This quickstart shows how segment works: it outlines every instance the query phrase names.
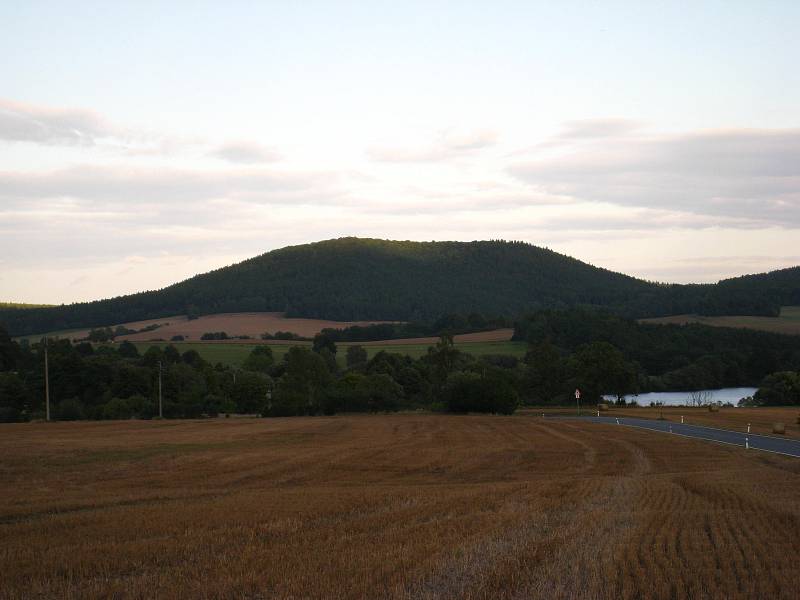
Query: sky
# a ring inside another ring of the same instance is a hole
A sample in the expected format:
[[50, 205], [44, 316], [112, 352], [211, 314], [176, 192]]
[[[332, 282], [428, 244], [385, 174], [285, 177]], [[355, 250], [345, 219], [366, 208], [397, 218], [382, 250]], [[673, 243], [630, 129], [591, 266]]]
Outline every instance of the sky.
[[3, 2], [0, 11], [0, 301], [69, 303], [158, 288], [284, 246], [346, 236], [410, 240], [522, 239], [600, 266], [655, 281], [702, 282], [800, 264], [800, 3], [793, 1], [657, 2], [413, 2], [303, 2]]

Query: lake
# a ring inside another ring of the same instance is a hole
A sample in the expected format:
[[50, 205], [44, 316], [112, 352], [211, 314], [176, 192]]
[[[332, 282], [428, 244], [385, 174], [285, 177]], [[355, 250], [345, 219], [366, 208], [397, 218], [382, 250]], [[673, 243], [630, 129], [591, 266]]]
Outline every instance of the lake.
[[[634, 400], [641, 406], [649, 406], [651, 402], [656, 403], [661, 403], [667, 406], [690, 405], [690, 396], [693, 392], [685, 391], [680, 392], [652, 392], [635, 395], [629, 395], [625, 397], [627, 402]], [[747, 387], [729, 388], [709, 390], [701, 390], [700, 392], [710, 394], [709, 401], [714, 403], [719, 402], [723, 403], [731, 402], [735, 407], [740, 399], [746, 397], [751, 396], [756, 392], [757, 388]], [[612, 395], [604, 395], [604, 399], [609, 402], [616, 402], [616, 396]]]

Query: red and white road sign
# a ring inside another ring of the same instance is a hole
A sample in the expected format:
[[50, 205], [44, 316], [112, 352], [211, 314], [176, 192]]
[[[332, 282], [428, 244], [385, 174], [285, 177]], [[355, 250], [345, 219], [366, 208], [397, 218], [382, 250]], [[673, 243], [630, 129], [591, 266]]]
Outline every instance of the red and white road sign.
[[580, 399], [581, 393], [579, 389], [576, 389], [575, 392], [575, 397], [576, 399]]

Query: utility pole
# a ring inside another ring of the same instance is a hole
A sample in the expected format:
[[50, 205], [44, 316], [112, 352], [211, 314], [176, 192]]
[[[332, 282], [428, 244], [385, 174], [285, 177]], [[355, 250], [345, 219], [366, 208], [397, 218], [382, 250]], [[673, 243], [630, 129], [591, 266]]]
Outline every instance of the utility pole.
[[161, 419], [163, 418], [162, 395], [162, 363], [159, 359], [158, 364], [159, 369], [158, 378], [158, 390], [159, 412], [159, 418]]
[[49, 382], [49, 375], [48, 352], [48, 341], [46, 336], [44, 339], [45, 349], [44, 347], [45, 370], [45, 385], [46, 407], [46, 421], [50, 422], [50, 405]]

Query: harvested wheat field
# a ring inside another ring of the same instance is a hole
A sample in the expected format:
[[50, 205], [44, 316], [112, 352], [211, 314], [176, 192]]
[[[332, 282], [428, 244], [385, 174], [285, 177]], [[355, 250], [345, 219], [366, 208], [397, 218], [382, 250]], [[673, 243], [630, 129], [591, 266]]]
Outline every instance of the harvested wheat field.
[[179, 335], [192, 340], [198, 340], [205, 332], [225, 332], [229, 335], [248, 335], [257, 339], [263, 333], [290, 332], [305, 337], [312, 337], [325, 328], [344, 328], [357, 325], [362, 326], [378, 323], [382, 323], [386, 321], [363, 321], [343, 322], [317, 319], [289, 318], [278, 312], [253, 312], [249, 313], [224, 313], [202, 316], [189, 321], [185, 316], [161, 320], [170, 323], [152, 331], [120, 336], [116, 340], [144, 341], [158, 339], [169, 340], [172, 336]]
[[[680, 423], [682, 415], [686, 424], [696, 425], [745, 432], [749, 423], [753, 434], [773, 435], [773, 424], [782, 422], [785, 426], [785, 434], [778, 436], [789, 439], [800, 439], [800, 407], [721, 407], [715, 412], [710, 412], [707, 407], [619, 407], [612, 404], [600, 414], [607, 416], [620, 416], [650, 419], [662, 419], [671, 422]], [[576, 411], [575, 405], [555, 408], [526, 408], [518, 413], [530, 416], [549, 415], [574, 415]], [[595, 414], [596, 406], [583, 406], [583, 415]]]
[[797, 551], [800, 535], [800, 460], [635, 430], [574, 422], [543, 422], [532, 417], [440, 416], [419, 414], [312, 418], [2, 425], [0, 433], [0, 597], [13, 598], [796, 598], [800, 587]]
[[774, 423], [783, 423], [785, 427], [785, 434], [780, 437], [796, 439], [800, 437], [800, 425], [798, 421], [800, 417], [800, 407], [764, 407], [748, 408], [720, 407], [717, 412], [710, 412], [706, 407], [694, 408], [664, 407], [663, 411], [657, 408], [649, 407], [632, 408], [612, 407], [608, 414], [618, 414], [626, 416], [644, 418], [658, 418], [662, 416], [666, 420], [679, 422], [683, 415], [685, 423], [745, 432], [749, 423], [752, 433], [768, 435], [773, 435], [772, 427]]

